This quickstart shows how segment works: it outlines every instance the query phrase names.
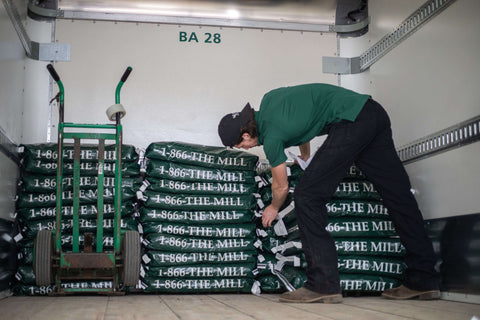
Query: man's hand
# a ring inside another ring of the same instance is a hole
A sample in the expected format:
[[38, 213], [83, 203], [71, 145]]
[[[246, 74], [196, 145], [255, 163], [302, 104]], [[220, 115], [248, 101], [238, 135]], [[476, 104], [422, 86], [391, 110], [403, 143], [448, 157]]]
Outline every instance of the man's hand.
[[268, 205], [263, 211], [262, 216], [262, 226], [266, 228], [271, 226], [273, 221], [274, 221], [278, 214], [278, 210], [271, 206], [273, 205]]
[[285, 200], [288, 194], [288, 186], [289, 188], [288, 179], [286, 165], [287, 164], [283, 163], [271, 169], [272, 173], [272, 200], [271, 204], [264, 209], [262, 216], [262, 223], [264, 227], [270, 227], [277, 216], [279, 211]]

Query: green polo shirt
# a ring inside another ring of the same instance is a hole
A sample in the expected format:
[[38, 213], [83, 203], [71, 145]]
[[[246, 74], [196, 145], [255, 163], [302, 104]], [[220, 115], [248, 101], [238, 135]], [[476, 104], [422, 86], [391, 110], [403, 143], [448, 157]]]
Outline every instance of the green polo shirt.
[[311, 140], [315, 137], [324, 134], [324, 126], [344, 120], [354, 121], [364, 105], [370, 97], [369, 95], [359, 94], [350, 90], [329, 84], [306, 84], [297, 86], [279, 88], [271, 91], [264, 95], [259, 110], [255, 112], [255, 118], [257, 125], [258, 143], [263, 146], [266, 156], [273, 168], [288, 160], [283, 149], [293, 146], [299, 146]]

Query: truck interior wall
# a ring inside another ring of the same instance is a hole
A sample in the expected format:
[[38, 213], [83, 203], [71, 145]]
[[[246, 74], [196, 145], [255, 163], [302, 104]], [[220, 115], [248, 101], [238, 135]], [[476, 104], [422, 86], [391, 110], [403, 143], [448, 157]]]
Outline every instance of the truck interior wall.
[[[360, 74], [341, 76], [340, 82], [343, 86], [356, 90], [369, 93], [386, 108], [390, 115], [395, 142], [398, 147], [479, 115], [478, 83], [480, 82], [480, 65], [477, 60], [480, 49], [480, 39], [478, 32], [480, 25], [477, 15], [480, 9], [480, 3], [476, 0], [463, 0], [455, 2], [370, 67], [368, 71]], [[417, 199], [426, 219], [431, 219], [478, 213], [480, 206], [478, 192], [480, 148], [477, 143], [455, 149], [421, 160], [406, 165]], [[358, 56], [384, 36], [392, 31], [407, 17], [422, 5], [424, 1], [395, 2], [379, 0], [370, 0], [369, 5], [369, 13], [371, 17], [370, 31], [363, 37], [354, 39], [341, 39], [340, 44], [340, 56], [350, 57]]]
[[[478, 115], [479, 108], [478, 91], [480, 65], [477, 61], [480, 44], [478, 33], [480, 23], [476, 17], [480, 4], [477, 0], [457, 1], [377, 62], [364, 73], [340, 76], [322, 73], [322, 56], [357, 57], [387, 34], [424, 3], [424, 0], [400, 1], [369, 0], [371, 22], [368, 34], [358, 38], [339, 38], [332, 33], [189, 26], [161, 24], [59, 20], [55, 23], [34, 21], [26, 18], [24, 8], [19, 5], [30, 37], [39, 42], [71, 43], [71, 61], [54, 64], [66, 88], [66, 107], [65, 118], [66, 122], [107, 123], [105, 111], [113, 103], [116, 84], [127, 66], [133, 66], [133, 72], [122, 90], [122, 104], [127, 108], [127, 116], [123, 119], [125, 143], [144, 148], [152, 141], [173, 140], [210, 145], [221, 145], [217, 132], [218, 121], [226, 113], [238, 111], [248, 102], [257, 110], [264, 93], [273, 88], [311, 82], [339, 83], [345, 87], [371, 95], [385, 107], [391, 116], [394, 139], [398, 147]], [[57, 90], [45, 68], [47, 62], [26, 59], [24, 51], [4, 8], [0, 7], [0, 133], [15, 144], [56, 141], [58, 111], [48, 103]], [[405, 165], [425, 219], [444, 222], [443, 218], [466, 219], [471, 234], [475, 224], [477, 235], [480, 202], [478, 192], [480, 150], [477, 142]], [[5, 153], [0, 152], [0, 218], [12, 219], [19, 168]], [[479, 242], [476, 237], [468, 237], [462, 242], [462, 229], [454, 229], [451, 240], [460, 239], [462, 247], [468, 247], [467, 241]], [[473, 261], [472, 270], [478, 270], [478, 254], [459, 252]], [[466, 275], [465, 280], [478, 286], [479, 275]], [[318, 137], [311, 146], [314, 151], [324, 140]], [[260, 147], [253, 152], [264, 158]]]
[[[365, 73], [338, 77], [321, 72], [321, 57], [337, 55], [337, 40], [335, 34], [290, 31], [188, 26], [161, 24], [57, 20], [54, 39], [59, 43], [71, 43], [71, 61], [55, 63], [65, 85], [66, 95], [66, 121], [106, 123], [105, 109], [114, 102], [114, 90], [119, 77], [126, 66], [131, 65], [134, 70], [122, 92], [122, 102], [128, 111], [124, 120], [125, 142], [142, 148], [157, 140], [175, 140], [220, 146], [216, 128], [219, 119], [226, 113], [240, 110], [249, 101], [256, 110], [264, 93], [275, 87], [311, 82], [339, 83], [351, 89], [372, 94], [389, 111], [397, 147], [478, 115], [478, 102], [474, 94], [480, 67], [475, 60], [480, 44], [476, 33], [479, 23], [474, 14], [480, 5], [474, 0], [462, 0], [453, 4], [377, 62]], [[430, 219], [478, 212], [479, 201], [475, 194], [475, 182], [479, 174], [474, 163], [480, 150], [474, 147], [464, 147], [406, 165], [425, 217]], [[25, 96], [26, 115], [22, 142], [56, 141], [57, 110], [46, 102], [51, 82], [42, 62], [34, 61], [26, 65], [32, 87]], [[371, 21], [368, 33], [362, 37], [339, 39], [340, 57], [358, 56], [386, 34], [390, 32], [410, 14], [423, 4], [423, 0], [400, 2], [373, 0], [369, 2]], [[42, 41], [49, 42], [51, 23], [30, 21], [32, 31]], [[324, 139], [317, 139], [313, 147], [314, 151]], [[453, 196], [451, 190], [462, 190]], [[262, 150], [254, 150], [262, 157]]]
[[[128, 111], [124, 120], [125, 142], [141, 147], [158, 140], [175, 140], [220, 146], [216, 130], [217, 122], [225, 113], [240, 110], [247, 101], [256, 109], [264, 93], [275, 87], [311, 82], [337, 83], [337, 76], [321, 73], [321, 57], [337, 55], [337, 40], [335, 34], [290, 31], [186, 26], [158, 24], [58, 20], [55, 26], [55, 41], [71, 44], [71, 61], [55, 64], [66, 87], [66, 122], [106, 122], [104, 110], [114, 102], [114, 90], [119, 76], [127, 65], [132, 65], [134, 72], [123, 90], [122, 101]], [[341, 76], [338, 82], [351, 89], [372, 94], [387, 110], [391, 116], [396, 147], [478, 115], [478, 100], [474, 94], [480, 67], [475, 60], [480, 44], [477, 32], [480, 22], [474, 17], [480, 5], [476, 0], [461, 0], [453, 4], [362, 74]], [[25, 60], [21, 45], [2, 6], [1, 17], [2, 29], [1, 90], [5, 93], [0, 98], [3, 114], [0, 125], [10, 138], [19, 143], [55, 141], [58, 112], [48, 102], [52, 86], [44, 62]], [[474, 163], [480, 152], [475, 144], [406, 165], [425, 217], [430, 219], [478, 212], [479, 203], [475, 193], [479, 172]], [[394, 28], [425, 1], [396, 2], [373, 0], [369, 2], [371, 20], [369, 33], [359, 38], [348, 38], [339, 40], [340, 56], [357, 56]], [[52, 23], [27, 20], [25, 24], [31, 37], [40, 42], [49, 42], [52, 37]], [[314, 151], [323, 140], [314, 142]], [[453, 196], [451, 190], [462, 190]], [[255, 151], [262, 156], [261, 148]]]
[[[71, 44], [71, 61], [55, 64], [65, 86], [65, 121], [84, 122], [106, 122], [105, 109], [114, 103], [115, 85], [128, 64], [133, 67], [133, 72], [122, 90], [121, 101], [128, 113], [122, 121], [124, 128], [124, 141], [139, 147], [145, 147], [153, 141], [179, 141], [211, 145], [221, 145], [217, 132], [218, 121], [227, 113], [240, 111], [248, 101], [256, 110], [265, 92], [278, 87], [313, 82], [337, 83], [336, 75], [322, 73], [321, 56], [336, 54], [337, 42], [335, 34], [329, 33], [170, 25], [166, 24], [126, 23], [58, 20], [56, 27], [56, 41]], [[254, 151], [263, 155], [261, 147]]]
[[[48, 61], [40, 61], [31, 59], [27, 59], [25, 65], [25, 84], [24, 107], [22, 136], [21, 143], [35, 143], [50, 142], [50, 129], [52, 109], [50, 105], [52, 81], [46, 68]], [[53, 37], [54, 23], [37, 21], [28, 18], [26, 22], [26, 29], [32, 40], [41, 43], [49, 43], [53, 41]]]
[[17, 164], [3, 154], [1, 152], [0, 155], [0, 218], [8, 220], [13, 220], [14, 215], [15, 211], [15, 206], [16, 188], [18, 176], [18, 168]]
[[[9, 148], [5, 144], [13, 143], [17, 144], [21, 141], [23, 127], [22, 122], [22, 118], [24, 99], [24, 68], [26, 60], [24, 50], [12, 24], [3, 5], [0, 5], [0, 114], [0, 142], [2, 146], [1, 150]], [[0, 151], [0, 218], [9, 220], [12, 219], [15, 208], [15, 202], [16, 188], [18, 173], [18, 167], [16, 163], [4, 153]], [[26, 8], [26, 4], [22, 15], [25, 16]], [[20, 0], [15, 2], [20, 5]]]

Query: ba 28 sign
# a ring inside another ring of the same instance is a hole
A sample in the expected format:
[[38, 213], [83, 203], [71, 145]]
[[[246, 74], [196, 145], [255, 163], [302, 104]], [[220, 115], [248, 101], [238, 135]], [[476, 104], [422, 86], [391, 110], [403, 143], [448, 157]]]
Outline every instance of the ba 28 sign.
[[221, 43], [221, 34], [217, 33], [213, 33], [213, 34], [208, 32], [201, 34], [197, 35], [195, 32], [187, 33], [189, 32], [180, 31], [179, 34], [179, 42], [186, 42], [190, 43], [192, 42], [197, 43], [201, 42], [211, 44], [217, 44]]

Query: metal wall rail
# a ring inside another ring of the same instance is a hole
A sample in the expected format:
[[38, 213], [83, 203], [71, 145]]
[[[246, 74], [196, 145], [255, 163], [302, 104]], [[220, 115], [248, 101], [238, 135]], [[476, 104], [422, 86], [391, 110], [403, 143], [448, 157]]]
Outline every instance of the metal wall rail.
[[28, 57], [32, 56], [34, 50], [32, 42], [27, 33], [22, 22], [20, 15], [13, 1], [9, 0], [2, 0], [3, 4], [8, 15], [16, 32], [23, 47]]
[[385, 36], [358, 57], [322, 57], [323, 73], [344, 74], [354, 74], [364, 72], [373, 64], [411, 35], [427, 22], [444, 10], [457, 0], [429, 0], [408, 17], [391, 33]]
[[383, 56], [415, 32], [424, 24], [444, 10], [457, 0], [429, 0], [408, 17], [391, 33], [385, 36], [360, 56], [360, 70], [364, 71]]
[[404, 164], [406, 164], [426, 158], [434, 155], [443, 152], [469, 144], [476, 142], [480, 140], [480, 115], [478, 116], [422, 138], [414, 141], [397, 149], [397, 153]]

